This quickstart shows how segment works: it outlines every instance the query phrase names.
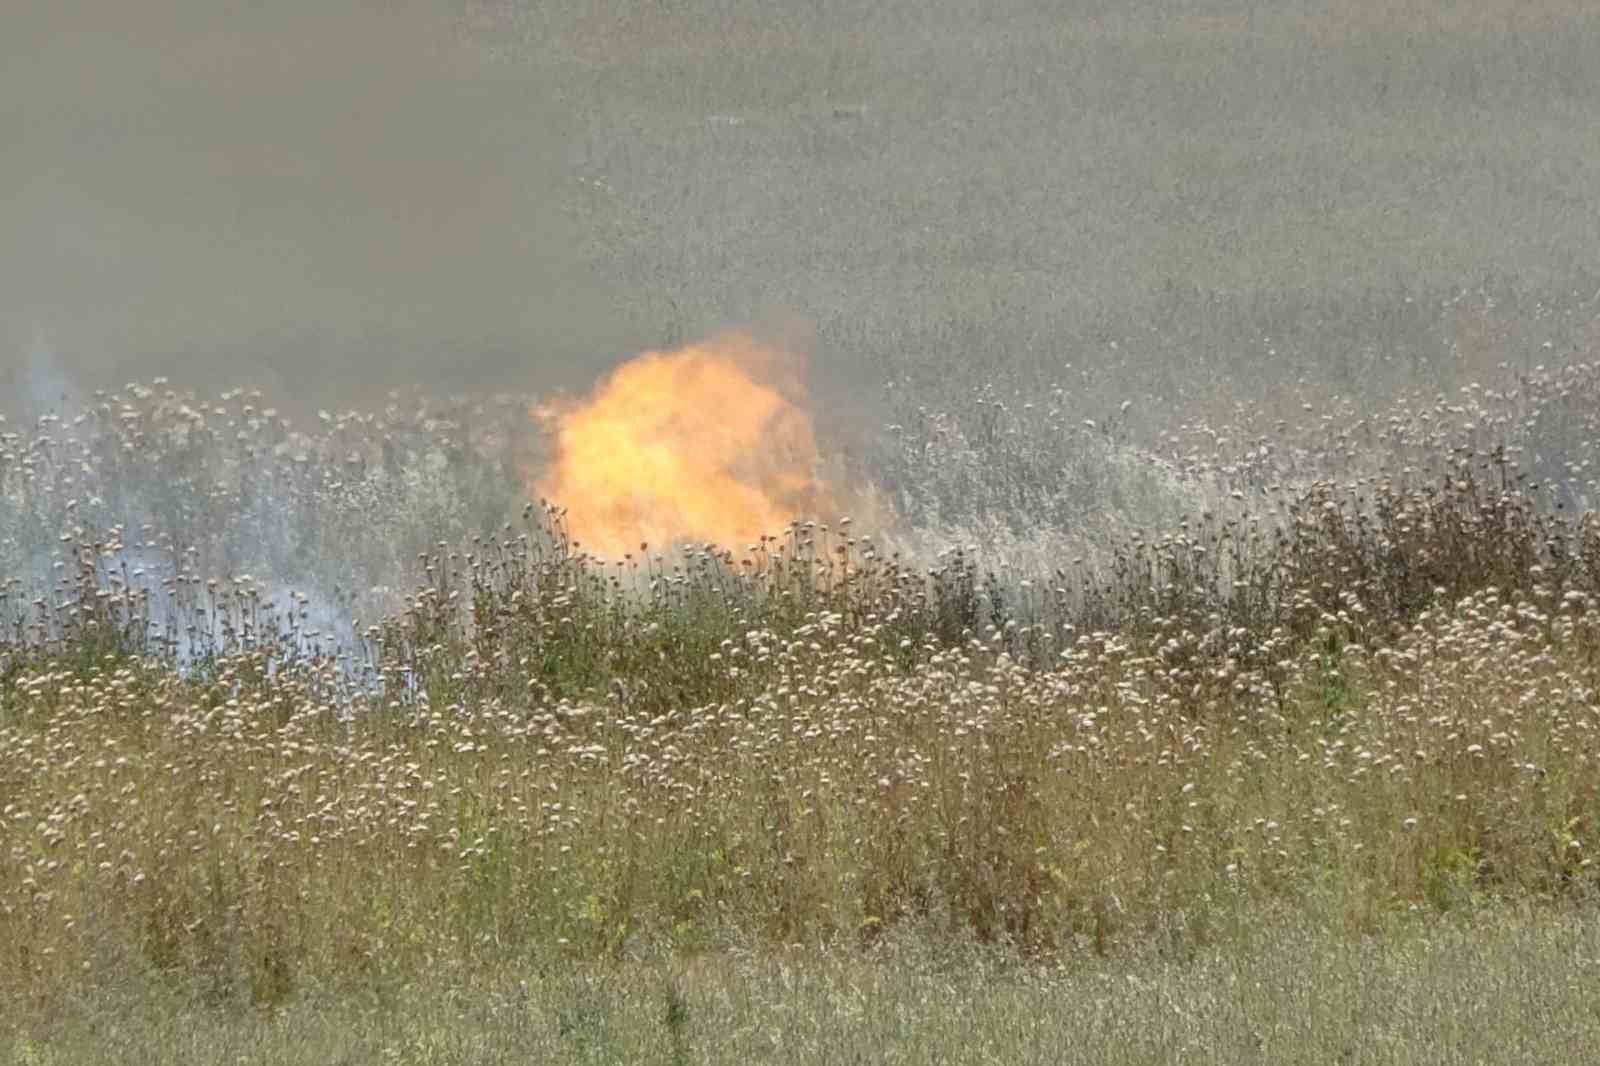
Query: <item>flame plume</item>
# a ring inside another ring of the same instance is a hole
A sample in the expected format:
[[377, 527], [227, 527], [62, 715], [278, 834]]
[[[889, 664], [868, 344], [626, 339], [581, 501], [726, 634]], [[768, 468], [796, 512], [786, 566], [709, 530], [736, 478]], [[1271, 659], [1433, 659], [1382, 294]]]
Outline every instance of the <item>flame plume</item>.
[[675, 351], [643, 353], [614, 371], [585, 401], [557, 415], [555, 460], [538, 482], [538, 492], [568, 509], [568, 531], [583, 549], [614, 558], [641, 546], [692, 542], [737, 547], [782, 530], [792, 522], [815, 514], [828, 500], [818, 475], [819, 455], [795, 356], [743, 333], [725, 333]]

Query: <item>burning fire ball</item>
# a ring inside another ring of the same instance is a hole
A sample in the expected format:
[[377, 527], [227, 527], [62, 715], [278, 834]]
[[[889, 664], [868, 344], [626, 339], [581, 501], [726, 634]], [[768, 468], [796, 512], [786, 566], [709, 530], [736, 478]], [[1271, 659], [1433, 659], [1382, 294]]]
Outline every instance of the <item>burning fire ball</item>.
[[675, 351], [643, 353], [614, 371], [586, 400], [558, 413], [555, 463], [537, 480], [537, 492], [567, 507], [569, 533], [589, 551], [615, 557], [648, 543], [710, 542], [726, 546], [747, 543], [830, 507], [832, 495], [818, 478], [819, 454], [795, 355], [741, 333], [725, 333]]

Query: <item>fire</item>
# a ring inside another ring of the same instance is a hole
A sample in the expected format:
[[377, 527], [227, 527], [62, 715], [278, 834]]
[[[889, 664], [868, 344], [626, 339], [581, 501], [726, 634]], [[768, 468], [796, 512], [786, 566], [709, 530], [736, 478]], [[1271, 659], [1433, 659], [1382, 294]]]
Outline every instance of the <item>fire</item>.
[[815, 514], [827, 497], [818, 475], [819, 455], [794, 355], [741, 333], [726, 333], [672, 352], [645, 352], [617, 369], [583, 402], [557, 415], [555, 460], [538, 482], [538, 492], [568, 509], [568, 530], [583, 549], [613, 558], [649, 545], [703, 541], [733, 548], [781, 531], [791, 522]]

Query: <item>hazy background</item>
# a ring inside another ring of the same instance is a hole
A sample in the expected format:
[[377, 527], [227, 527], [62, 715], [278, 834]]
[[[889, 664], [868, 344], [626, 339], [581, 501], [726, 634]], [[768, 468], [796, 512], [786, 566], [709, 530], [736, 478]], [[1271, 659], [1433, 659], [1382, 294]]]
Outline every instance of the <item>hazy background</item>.
[[1152, 429], [1186, 411], [1306, 389], [1380, 390], [1594, 348], [1600, 279], [1600, 8], [1585, 0], [1325, 1], [702, 0], [596, 3], [10, 2], [0, 40], [0, 379], [14, 401], [165, 373], [200, 388], [257, 383], [291, 407], [366, 402], [396, 384], [462, 389], [578, 387], [640, 346], [669, 344], [726, 324], [797, 319], [810, 327], [815, 382], [826, 413], [874, 416], [871, 387], [891, 377], [943, 400], [998, 383], [1020, 394], [1060, 381], [1106, 402], [1126, 394]]
[[462, 387], [525, 379], [525, 368], [594, 362], [634, 337], [617, 328], [630, 309], [585, 261], [580, 230], [564, 199], [574, 181], [566, 158], [575, 119], [554, 106], [550, 71], [537, 64], [491, 64], [461, 46], [455, 9], [406, 1], [362, 5], [321, 0], [98, 2], [8, 2], [0, 42], [4, 148], [0, 157], [0, 379], [48, 393], [63, 377], [101, 385], [165, 374], [199, 389], [255, 382], [291, 399], [360, 399], [370, 386], [411, 381]]

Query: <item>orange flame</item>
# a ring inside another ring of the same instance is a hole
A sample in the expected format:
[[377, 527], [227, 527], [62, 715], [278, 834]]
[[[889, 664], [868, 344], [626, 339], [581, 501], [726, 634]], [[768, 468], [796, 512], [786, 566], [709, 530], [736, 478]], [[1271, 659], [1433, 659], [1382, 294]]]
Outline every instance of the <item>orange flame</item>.
[[611, 373], [585, 402], [558, 415], [555, 461], [538, 483], [538, 492], [568, 509], [568, 531], [584, 550], [614, 557], [650, 545], [702, 542], [738, 548], [814, 513], [827, 497], [818, 477], [819, 455], [793, 355], [741, 333], [726, 333], [672, 352], [645, 352]]

